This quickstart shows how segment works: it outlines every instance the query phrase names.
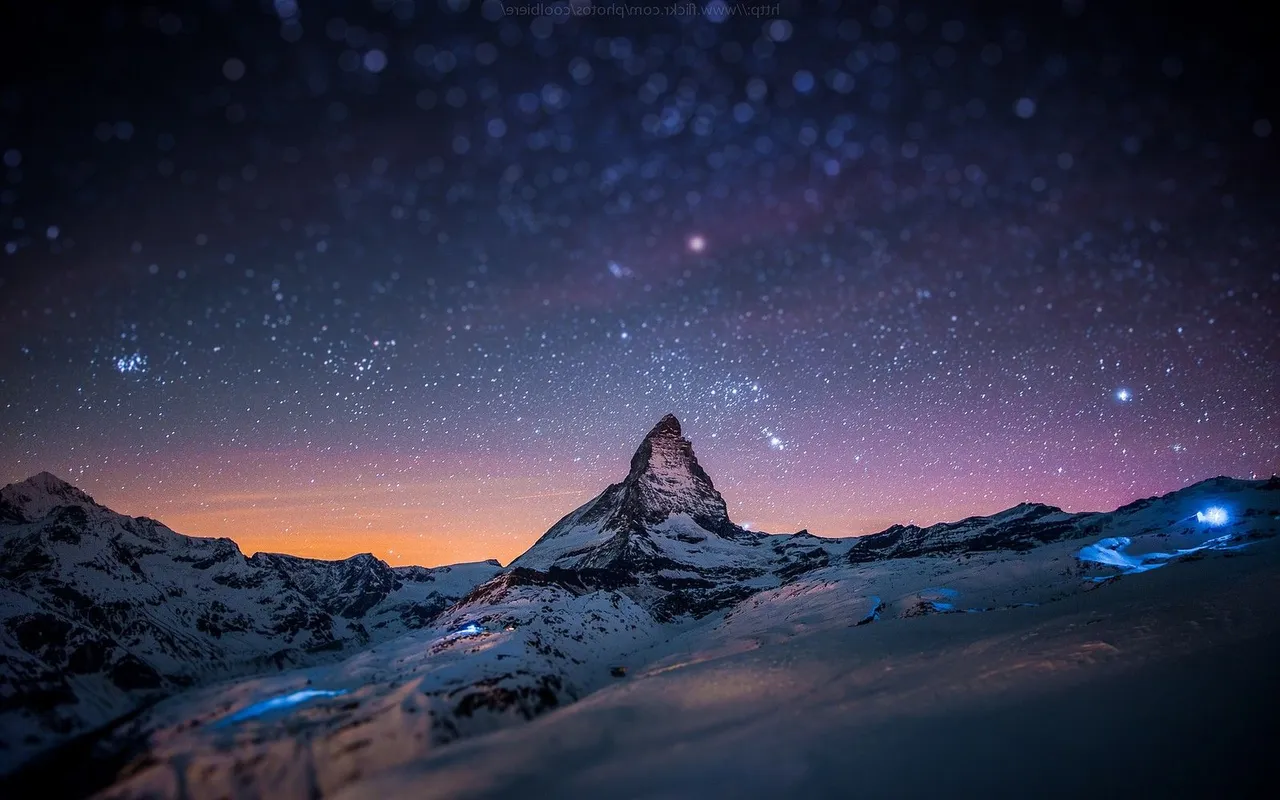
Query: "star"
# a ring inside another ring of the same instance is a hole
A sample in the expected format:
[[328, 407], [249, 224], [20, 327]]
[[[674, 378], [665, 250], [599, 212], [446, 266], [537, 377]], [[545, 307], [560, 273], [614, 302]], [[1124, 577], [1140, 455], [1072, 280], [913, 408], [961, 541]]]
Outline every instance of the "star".
[[1132, 398], [1132, 393], [1127, 388], [1122, 388], [1115, 391], [1115, 396], [1118, 401], [1122, 403], [1128, 403]]
[[687, 245], [689, 250], [695, 253], [702, 253], [705, 249], [707, 245], [706, 239], [700, 234], [693, 234], [688, 240]]

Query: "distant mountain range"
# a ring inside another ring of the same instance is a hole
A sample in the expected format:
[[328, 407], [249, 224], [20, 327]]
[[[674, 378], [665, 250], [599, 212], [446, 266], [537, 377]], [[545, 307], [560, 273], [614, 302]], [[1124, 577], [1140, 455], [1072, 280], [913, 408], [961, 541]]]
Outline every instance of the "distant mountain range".
[[123, 516], [96, 503], [89, 495], [46, 472], [0, 489], [0, 677], [0, 765], [124, 714], [148, 699], [211, 680], [328, 660], [428, 625], [446, 608], [502, 569], [497, 561], [438, 568], [392, 567], [368, 553], [334, 562], [263, 553], [246, 558], [232, 540], [186, 537], [149, 518]]
[[[1275, 534], [1280, 482], [1218, 478], [1106, 513], [1067, 513], [1051, 506], [1023, 504], [994, 515], [927, 527], [895, 526], [872, 536], [841, 539], [759, 533], [735, 525], [674, 416], [668, 415], [643, 438], [624, 479], [563, 518], [505, 570], [495, 561], [432, 569], [390, 566], [369, 554], [333, 562], [262, 553], [247, 559], [231, 540], [181, 536], [152, 519], [121, 516], [48, 472], [0, 489], [0, 772], [13, 769], [45, 750], [105, 725], [102, 741], [147, 752], [146, 760], [120, 779], [119, 796], [175, 793], [173, 763], [202, 771], [210, 796], [241, 781], [268, 781], [286, 795], [325, 794], [372, 770], [403, 763], [425, 748], [529, 718], [578, 699], [640, 666], [690, 646], [736, 648], [808, 627], [962, 611], [992, 611], [1054, 601], [1115, 577]], [[214, 756], [206, 738], [229, 723], [261, 725], [255, 744]], [[270, 748], [283, 737], [300, 737], [330, 753], [321, 763], [293, 763]], [[286, 727], [284, 717], [293, 706], [304, 707]], [[365, 750], [373, 740], [401, 744]]]

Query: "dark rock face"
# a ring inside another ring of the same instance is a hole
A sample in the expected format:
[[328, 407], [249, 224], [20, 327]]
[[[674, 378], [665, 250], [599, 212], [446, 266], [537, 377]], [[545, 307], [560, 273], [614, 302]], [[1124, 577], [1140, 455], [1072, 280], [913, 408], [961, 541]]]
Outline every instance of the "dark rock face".
[[695, 457], [691, 442], [682, 436], [680, 424], [675, 416], [668, 414], [644, 438], [632, 459], [628, 476], [623, 482], [615, 518], [619, 530], [660, 523], [673, 514], [687, 514], [702, 528], [722, 536], [733, 537], [744, 532], [729, 520], [725, 501]]
[[697, 619], [718, 611], [730, 608], [758, 591], [753, 587], [731, 584], [726, 586], [697, 590], [688, 590], [676, 591], [666, 595], [655, 604], [652, 612], [659, 621], [669, 622], [679, 617], [687, 615]]
[[403, 585], [391, 566], [369, 554], [360, 554], [340, 562], [324, 562], [278, 554], [259, 553], [249, 559], [279, 573], [286, 583], [302, 592], [329, 614], [348, 619], [359, 618]]
[[560, 706], [563, 692], [562, 680], [556, 675], [541, 676], [534, 683], [508, 687], [500, 684], [514, 676], [504, 675], [477, 682], [458, 692], [457, 704], [453, 710], [454, 715], [460, 718], [468, 718], [483, 710], [493, 712], [514, 712], [527, 720]]
[[600, 569], [566, 569], [553, 567], [545, 572], [521, 567], [514, 567], [477, 587], [459, 602], [464, 606], [496, 601], [513, 588], [521, 586], [548, 587], [560, 588], [573, 595], [580, 595], [595, 591], [610, 591], [637, 585], [638, 580], [634, 574], [622, 570]]

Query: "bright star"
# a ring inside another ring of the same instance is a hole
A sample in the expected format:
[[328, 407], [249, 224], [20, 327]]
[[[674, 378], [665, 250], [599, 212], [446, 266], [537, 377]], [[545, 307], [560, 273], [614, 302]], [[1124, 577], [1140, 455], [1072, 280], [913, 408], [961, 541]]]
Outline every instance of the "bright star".
[[1115, 394], [1116, 399], [1120, 402], [1129, 402], [1132, 398], [1132, 394], [1128, 389], [1122, 388], [1117, 390]]
[[704, 251], [707, 243], [704, 237], [698, 233], [689, 238], [688, 243], [688, 248], [695, 253], [700, 253]]

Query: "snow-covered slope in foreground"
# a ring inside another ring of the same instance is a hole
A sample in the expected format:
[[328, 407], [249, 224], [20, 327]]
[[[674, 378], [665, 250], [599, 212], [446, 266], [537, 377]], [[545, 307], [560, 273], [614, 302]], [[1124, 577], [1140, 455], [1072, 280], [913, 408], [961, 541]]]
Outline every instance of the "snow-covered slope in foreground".
[[430, 623], [443, 610], [500, 569], [497, 561], [440, 568], [393, 568], [369, 554], [332, 562], [261, 553], [247, 559], [232, 540], [185, 537], [150, 519], [118, 515], [55, 476], [45, 473], [0, 489], [0, 773], [48, 747], [121, 716], [154, 699], [211, 680], [331, 660]]
[[565, 709], [526, 725], [451, 746], [344, 788], [335, 795], [343, 800], [375, 800], [388, 797], [483, 798], [964, 798], [1263, 797], [1280, 737], [1275, 722], [1280, 708], [1280, 683], [1275, 660], [1280, 651], [1280, 541], [1269, 539], [1236, 552], [1123, 579], [1054, 603], [1004, 612], [939, 615], [849, 627], [845, 624], [758, 648], [702, 656], [695, 640], [681, 662], [619, 683]]

